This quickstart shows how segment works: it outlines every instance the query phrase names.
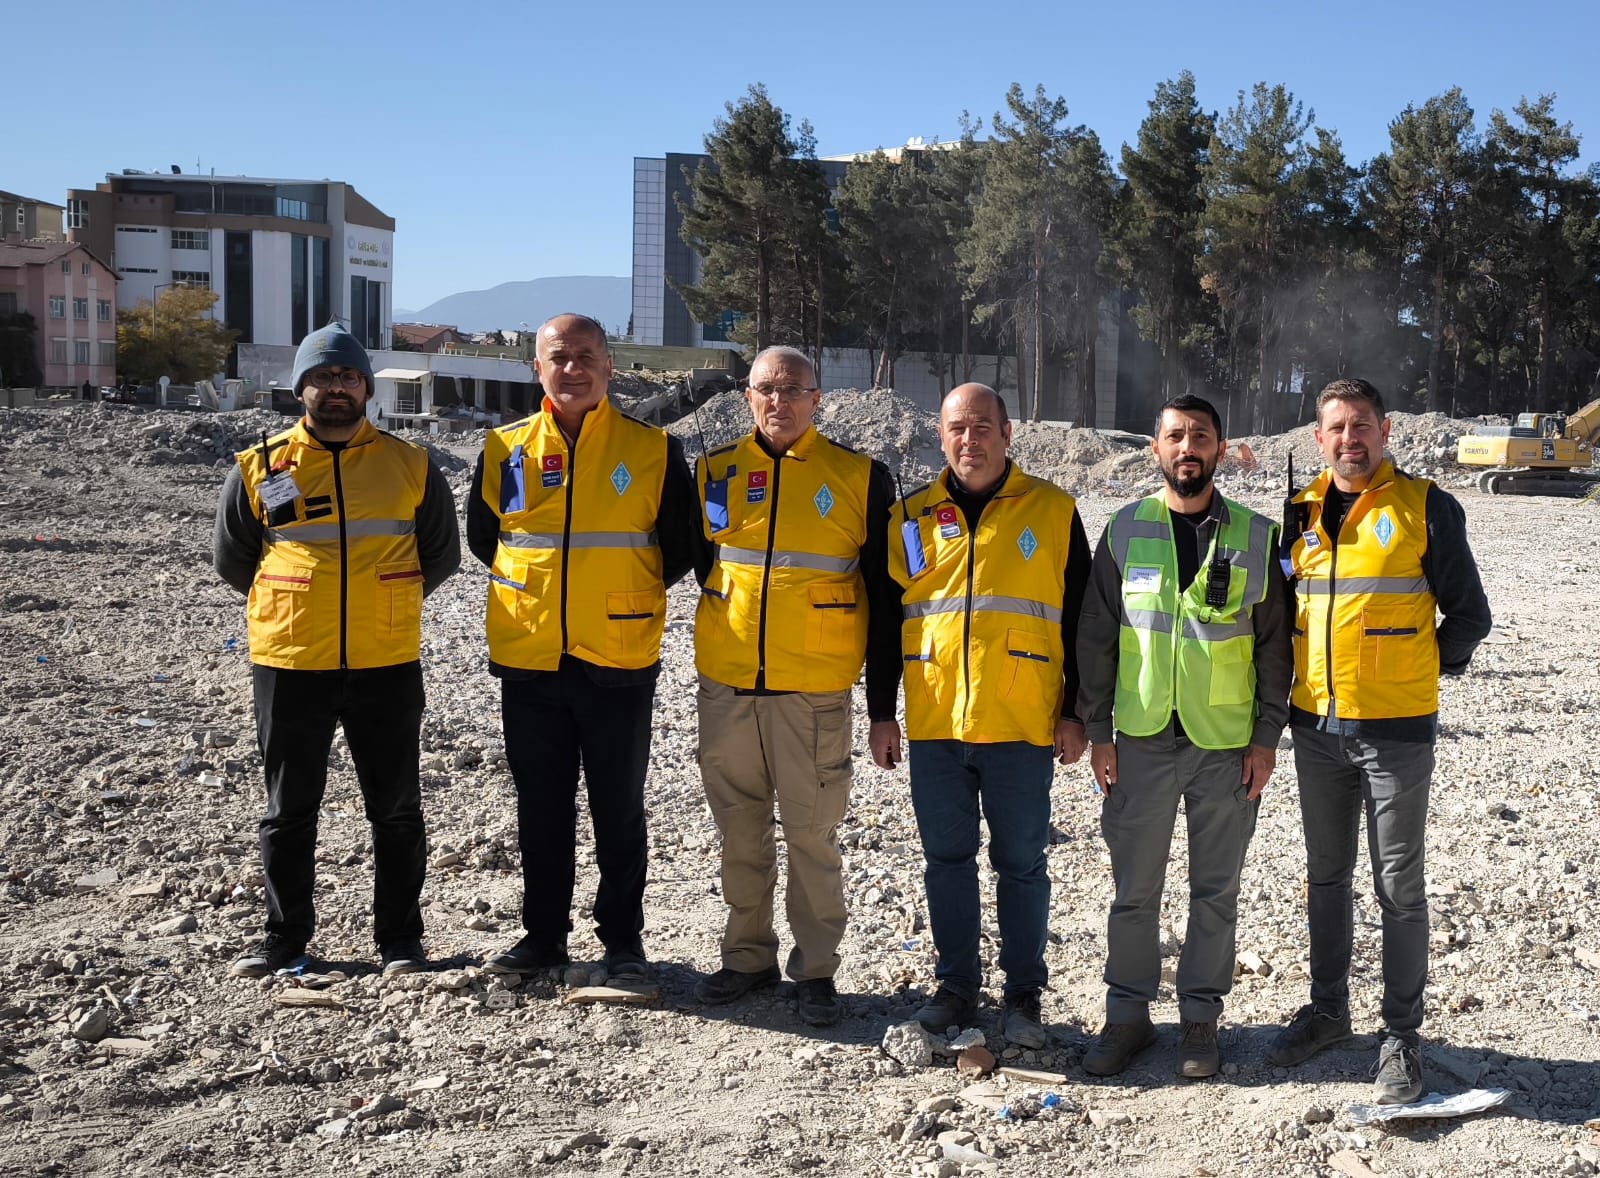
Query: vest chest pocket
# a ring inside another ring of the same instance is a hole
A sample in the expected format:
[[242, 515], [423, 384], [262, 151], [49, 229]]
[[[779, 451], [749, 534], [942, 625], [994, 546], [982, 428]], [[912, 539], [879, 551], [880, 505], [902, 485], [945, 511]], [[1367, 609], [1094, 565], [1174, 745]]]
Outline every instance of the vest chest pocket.
[[248, 616], [250, 620], [292, 645], [304, 645], [310, 633], [302, 633], [297, 641], [296, 629], [304, 631], [308, 622], [309, 600], [313, 571], [311, 566], [269, 562], [257, 574], [248, 601]]
[[665, 598], [664, 589], [647, 589], [606, 593], [606, 658], [622, 666], [639, 667], [654, 661], [658, 654], [654, 640], [664, 615]]
[[1255, 677], [1253, 663], [1253, 646], [1248, 638], [1241, 637], [1210, 644], [1210, 675], [1208, 691], [1209, 704], [1219, 706], [1238, 705], [1251, 702], [1255, 695]]
[[423, 574], [416, 560], [379, 563], [376, 568], [376, 585], [375, 618], [380, 638], [409, 638], [418, 634], [423, 600]]
[[1424, 668], [1424, 638], [1418, 625], [1417, 612], [1413, 607], [1404, 605], [1368, 606], [1362, 610], [1358, 677], [1364, 681], [1404, 681], [1415, 679]]
[[1005, 650], [1007, 663], [1003, 681], [1005, 698], [1029, 701], [1048, 701], [1056, 692], [1060, 677], [1059, 669], [1053, 666], [1047, 640], [1044, 636], [1020, 629], [1008, 629], [1006, 636]]
[[858, 605], [854, 585], [814, 585], [809, 588], [806, 627], [806, 650], [826, 654], [848, 653], [854, 649]]

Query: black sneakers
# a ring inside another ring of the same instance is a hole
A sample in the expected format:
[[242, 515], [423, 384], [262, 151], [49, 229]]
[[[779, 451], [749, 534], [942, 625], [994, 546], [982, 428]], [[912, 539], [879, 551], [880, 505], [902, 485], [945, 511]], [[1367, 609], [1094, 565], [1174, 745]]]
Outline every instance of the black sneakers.
[[1202, 1022], [1181, 1020], [1181, 1037], [1177, 1073], [1180, 1077], [1190, 1079], [1202, 1079], [1214, 1076], [1220, 1068], [1220, 1053], [1217, 1036], [1217, 1025], [1216, 1021]]
[[843, 1005], [838, 997], [834, 981], [831, 977], [800, 980], [795, 986], [797, 1013], [801, 1021], [808, 1025], [817, 1027], [830, 1026], [839, 1022], [843, 1012]]
[[293, 940], [274, 932], [265, 935], [260, 942], [246, 951], [232, 963], [228, 972], [233, 976], [243, 978], [257, 978], [271, 974], [281, 969], [291, 968], [306, 960], [306, 942]]
[[966, 1027], [973, 1023], [977, 1004], [972, 1000], [941, 985], [935, 995], [915, 1013], [914, 1018], [928, 1032], [943, 1035], [950, 1027]]
[[1113, 1076], [1124, 1070], [1136, 1055], [1156, 1042], [1156, 1030], [1147, 1015], [1142, 1021], [1106, 1024], [1081, 1062], [1087, 1074], [1103, 1077]]
[[1303, 1062], [1324, 1049], [1346, 1041], [1353, 1037], [1348, 1009], [1337, 1016], [1319, 1013], [1313, 1004], [1306, 1004], [1296, 1013], [1290, 1022], [1277, 1036], [1266, 1056], [1269, 1063], [1279, 1067], [1292, 1067]]
[[1379, 1105], [1410, 1104], [1422, 1097], [1425, 1085], [1419, 1045], [1391, 1036], [1383, 1041], [1375, 1071], [1374, 1098]]
[[777, 964], [758, 971], [746, 972], [724, 967], [701, 979], [695, 988], [696, 1000], [706, 1005], [722, 1005], [733, 1002], [755, 990], [774, 985], [780, 980], [781, 975]]
[[650, 981], [654, 975], [640, 943], [636, 941], [631, 945], [607, 950], [602, 961], [608, 980], [626, 984], [636, 984]]
[[509, 949], [493, 955], [485, 963], [484, 969], [489, 972], [504, 973], [529, 974], [566, 965], [570, 960], [564, 940], [553, 944], [537, 942], [530, 933], [525, 936]]
[[1047, 1034], [1042, 1022], [1041, 1001], [1041, 992], [1035, 988], [1006, 995], [1001, 1020], [1001, 1034], [1008, 1043], [1027, 1049], [1038, 1049], [1045, 1045]]
[[395, 943], [380, 947], [383, 976], [388, 977], [419, 972], [428, 968], [428, 959], [420, 941], [414, 939]]

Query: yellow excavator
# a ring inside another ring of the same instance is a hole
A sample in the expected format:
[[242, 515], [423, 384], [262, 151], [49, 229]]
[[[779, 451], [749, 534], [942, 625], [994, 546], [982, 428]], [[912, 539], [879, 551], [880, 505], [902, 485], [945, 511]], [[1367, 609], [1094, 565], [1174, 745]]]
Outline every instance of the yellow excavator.
[[1523, 494], [1581, 497], [1600, 484], [1600, 468], [1593, 465], [1595, 448], [1600, 442], [1600, 398], [1571, 414], [1551, 413], [1521, 413], [1511, 426], [1482, 426], [1458, 439], [1456, 459], [1460, 465], [1483, 469], [1478, 478], [1479, 489], [1490, 494]]

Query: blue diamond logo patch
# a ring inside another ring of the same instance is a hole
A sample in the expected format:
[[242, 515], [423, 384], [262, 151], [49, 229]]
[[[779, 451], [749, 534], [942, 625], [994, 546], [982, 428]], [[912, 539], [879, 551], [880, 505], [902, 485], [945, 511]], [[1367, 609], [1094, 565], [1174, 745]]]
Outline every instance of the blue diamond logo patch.
[[622, 495], [631, 483], [631, 475], [624, 463], [619, 462], [610, 476], [610, 480], [618, 495]]
[[1380, 513], [1373, 526], [1373, 533], [1379, 544], [1386, 550], [1395, 533], [1396, 527], [1387, 509]]
[[830, 511], [835, 501], [827, 485], [824, 483], [819, 489], [814, 498], [814, 504], [821, 518], [825, 518]]
[[1037, 549], [1038, 543], [1030, 527], [1025, 527], [1017, 539], [1018, 546], [1025, 560], [1029, 560]]

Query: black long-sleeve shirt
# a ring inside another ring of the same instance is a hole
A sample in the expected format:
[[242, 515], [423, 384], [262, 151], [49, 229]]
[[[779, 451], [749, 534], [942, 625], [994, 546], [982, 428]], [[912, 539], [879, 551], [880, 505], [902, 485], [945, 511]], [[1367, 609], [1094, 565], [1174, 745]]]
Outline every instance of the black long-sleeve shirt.
[[[1096, 550], [1089, 587], [1084, 599], [1078, 646], [1078, 659], [1081, 681], [1078, 706], [1091, 742], [1099, 744], [1111, 741], [1114, 728], [1113, 709], [1121, 650], [1120, 643], [1123, 570], [1117, 564], [1110, 545], [1108, 524]], [[1257, 715], [1250, 742], [1254, 745], [1274, 749], [1289, 717], [1288, 699], [1294, 673], [1288, 586], [1280, 567], [1275, 542], [1266, 556], [1269, 581], [1265, 598], [1252, 609]], [[1213, 493], [1205, 518], [1195, 530], [1196, 566], [1194, 575], [1204, 575], [1203, 558], [1223, 514], [1223, 496]], [[1192, 526], [1180, 518], [1174, 521], [1174, 529]]]
[[[670, 434], [655, 529], [663, 561], [663, 582], [668, 588], [698, 564], [700, 557], [699, 538], [700, 532], [695, 490], [680, 440]], [[483, 497], [483, 457], [481, 451], [475, 466], [466, 514], [468, 549], [486, 567], [492, 567], [499, 540], [501, 519]], [[659, 661], [638, 670], [601, 667], [579, 659], [593, 682], [607, 685], [620, 686], [653, 681], [659, 672]], [[556, 673], [508, 667], [491, 662], [490, 672], [500, 678], [530, 678]], [[564, 661], [574, 656], [562, 655]]]
[[[1079, 621], [1089, 576], [1092, 556], [1080, 513], [1075, 510], [1070, 528], [1067, 558], [1065, 566], [1061, 624], [1063, 647], [1063, 690], [1061, 714], [1066, 719], [1079, 719], [1076, 704], [1080, 683], [1076, 651]], [[884, 644], [875, 653], [869, 639], [867, 694], [869, 721], [895, 720], [896, 695], [904, 669], [898, 627], [902, 614], [903, 588], [886, 574], [894, 627]], [[1009, 459], [1004, 474], [986, 492], [970, 493], [952, 473], [947, 482], [952, 501], [963, 511], [969, 533], [975, 531], [983, 510], [1010, 475]], [[873, 658], [879, 659], [875, 676]]]
[[[226, 477], [218, 505], [213, 534], [213, 565], [221, 577], [240, 592], [249, 593], [263, 550], [266, 529], [261, 519], [255, 514], [239, 468], [236, 464]], [[415, 534], [425, 597], [443, 583], [460, 565], [460, 544], [455, 500], [441, 469], [430, 459], [422, 498], [415, 515]], [[343, 449], [342, 444], [322, 444], [331, 450]]]

